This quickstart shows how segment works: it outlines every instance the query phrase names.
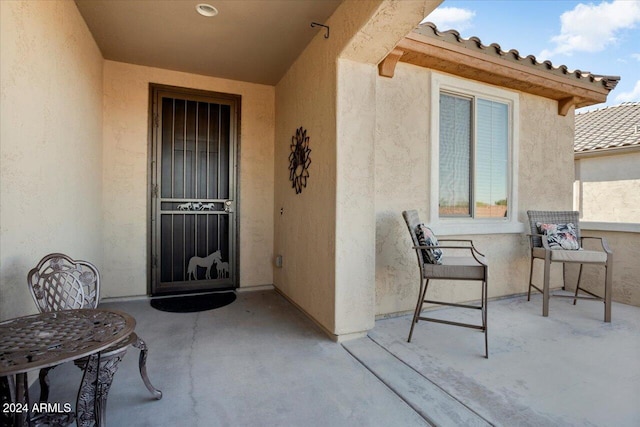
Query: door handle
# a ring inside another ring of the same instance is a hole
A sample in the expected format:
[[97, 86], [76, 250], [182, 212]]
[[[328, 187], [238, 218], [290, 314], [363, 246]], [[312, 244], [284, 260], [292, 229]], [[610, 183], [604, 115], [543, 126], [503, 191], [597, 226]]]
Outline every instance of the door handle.
[[224, 203], [224, 208], [225, 212], [232, 212], [231, 209], [231, 205], [232, 207], [233, 201], [231, 200], [226, 200]]

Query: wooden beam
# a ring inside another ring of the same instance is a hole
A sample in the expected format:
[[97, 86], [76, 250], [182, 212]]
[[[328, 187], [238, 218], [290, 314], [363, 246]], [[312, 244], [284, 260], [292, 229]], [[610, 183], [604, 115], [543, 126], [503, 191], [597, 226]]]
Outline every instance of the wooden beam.
[[558, 100], [558, 114], [562, 116], [566, 116], [568, 112], [571, 107], [577, 104], [577, 98], [575, 97], [569, 97]]
[[379, 65], [379, 76], [393, 77], [396, 65], [400, 61], [470, 79], [551, 99], [558, 101], [558, 114], [566, 116], [571, 106], [580, 107], [605, 102], [609, 91], [602, 85], [595, 84], [587, 79], [580, 80], [569, 75], [564, 75], [527, 63], [530, 59], [517, 59], [510, 53], [503, 55], [491, 51], [485, 52], [419, 34], [413, 33], [403, 39], [396, 47]]
[[395, 68], [398, 62], [404, 53], [401, 49], [394, 48], [378, 65], [379, 73], [380, 76], [392, 78], [394, 75]]

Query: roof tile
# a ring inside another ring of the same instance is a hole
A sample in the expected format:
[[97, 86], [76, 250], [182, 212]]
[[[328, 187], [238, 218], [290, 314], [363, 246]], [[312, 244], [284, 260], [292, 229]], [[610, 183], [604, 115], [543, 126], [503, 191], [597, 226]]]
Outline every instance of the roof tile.
[[499, 44], [493, 43], [488, 46], [484, 45], [479, 38], [474, 36], [467, 39], [461, 37], [460, 33], [455, 30], [439, 31], [434, 23], [427, 22], [414, 29], [414, 32], [426, 36], [462, 46], [469, 49], [482, 52], [488, 55], [499, 57], [503, 59], [542, 70], [559, 76], [597, 85], [601, 85], [610, 91], [613, 90], [620, 80], [620, 76], [611, 76], [599, 75], [584, 71], [578, 70], [569, 70], [567, 66], [563, 65], [556, 67], [549, 61], [538, 62], [535, 56], [531, 55], [522, 57], [518, 51], [514, 49], [504, 52]]
[[583, 152], [640, 145], [640, 102], [627, 102], [618, 105], [576, 114], [575, 119], [575, 129], [574, 152]]

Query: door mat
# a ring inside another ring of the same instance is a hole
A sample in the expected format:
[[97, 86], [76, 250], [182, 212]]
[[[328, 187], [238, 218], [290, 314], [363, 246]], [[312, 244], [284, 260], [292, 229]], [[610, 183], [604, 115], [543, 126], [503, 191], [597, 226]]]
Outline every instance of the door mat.
[[150, 302], [151, 307], [161, 311], [177, 313], [190, 313], [210, 310], [226, 306], [232, 303], [236, 298], [235, 292], [222, 292], [218, 293], [172, 297], [153, 299]]

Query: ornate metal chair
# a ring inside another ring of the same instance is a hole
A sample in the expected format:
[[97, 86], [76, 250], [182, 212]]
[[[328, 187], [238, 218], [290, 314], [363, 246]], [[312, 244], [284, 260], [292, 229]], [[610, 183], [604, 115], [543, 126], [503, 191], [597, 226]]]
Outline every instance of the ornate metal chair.
[[[428, 321], [476, 329], [483, 331], [485, 338], [485, 358], [488, 358], [487, 315], [488, 279], [488, 266], [484, 255], [477, 251], [471, 240], [453, 239], [443, 239], [439, 242], [453, 242], [453, 244], [439, 245], [436, 240], [435, 245], [421, 244], [418, 234], [418, 227], [424, 225], [420, 222], [417, 210], [403, 211], [403, 216], [412, 239], [418, 262], [420, 273], [420, 285], [418, 299], [409, 333], [408, 342], [411, 340], [415, 324], [420, 320]], [[480, 305], [460, 304], [426, 299], [426, 293], [430, 280], [453, 280], [478, 281], [482, 282]], [[482, 311], [482, 325], [456, 322], [420, 316], [424, 302], [425, 303], [480, 310]], [[444, 256], [436, 264], [426, 251], [434, 250], [445, 249], [454, 252], [468, 251], [468, 256], [455, 256], [448, 254]]]
[[[587, 299], [599, 301], [603, 301], [605, 305], [604, 322], [611, 322], [612, 276], [613, 254], [609, 247], [605, 238], [597, 237], [585, 237], [580, 234], [578, 211], [531, 211], [527, 211], [531, 232], [529, 236], [531, 252], [531, 261], [528, 294], [529, 301], [532, 287], [543, 294], [543, 316], [547, 317], [549, 309], [549, 300], [551, 296], [573, 298], [575, 306], [577, 299]], [[550, 290], [550, 265], [555, 262], [563, 264], [563, 274], [565, 263], [578, 263], [580, 266], [577, 283], [574, 295], [551, 295]], [[605, 266], [605, 282], [604, 297], [599, 296], [580, 287], [583, 264], [600, 265]], [[544, 270], [543, 289], [538, 288], [532, 282], [534, 259], [540, 259], [544, 261]], [[570, 236], [571, 240], [575, 239], [575, 246], [568, 250], [569, 245], [563, 245], [556, 237], [557, 233], [548, 231], [559, 226], [564, 229], [561, 233]], [[602, 251], [586, 250], [582, 248], [584, 239], [597, 239], [601, 242]], [[580, 290], [590, 296], [578, 296]], [[568, 223], [570, 230], [565, 227]], [[541, 227], [547, 231], [542, 232]]]
[[[33, 298], [40, 312], [47, 312], [72, 309], [89, 308], [96, 308], [99, 302], [100, 280], [99, 273], [96, 267], [90, 263], [85, 261], [74, 260], [62, 253], [53, 253], [44, 257], [28, 274], [28, 284]], [[104, 375], [113, 375], [113, 366], [118, 364], [124, 356], [129, 345], [133, 346], [140, 350], [139, 363], [139, 368], [142, 379], [146, 387], [156, 399], [162, 399], [162, 392], [154, 387], [149, 380], [146, 369], [147, 349], [146, 343], [133, 332], [128, 338], [114, 345], [101, 353], [100, 378]], [[40, 402], [48, 401], [49, 387], [47, 375], [53, 367], [40, 370], [39, 378], [41, 389]], [[79, 359], [75, 364], [83, 369], [86, 364], [86, 359]]]

